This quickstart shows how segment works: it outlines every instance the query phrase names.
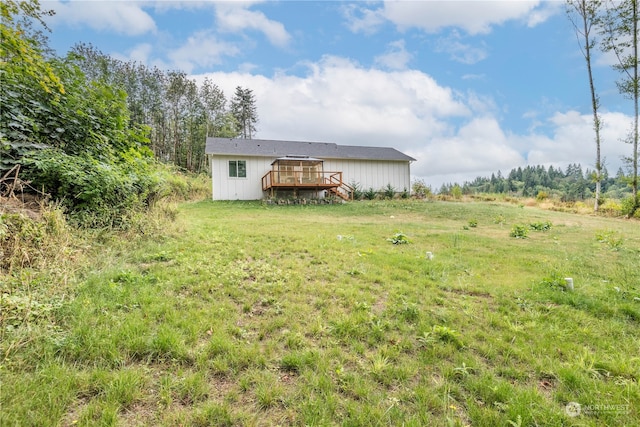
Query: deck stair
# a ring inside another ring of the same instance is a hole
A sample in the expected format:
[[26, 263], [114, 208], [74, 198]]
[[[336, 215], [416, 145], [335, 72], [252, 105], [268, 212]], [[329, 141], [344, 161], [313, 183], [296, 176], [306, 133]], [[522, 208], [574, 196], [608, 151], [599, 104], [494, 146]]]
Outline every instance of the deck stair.
[[347, 184], [343, 183], [339, 186], [335, 187], [329, 187], [328, 189], [329, 193], [338, 197], [346, 201], [353, 200], [354, 196], [354, 188]]

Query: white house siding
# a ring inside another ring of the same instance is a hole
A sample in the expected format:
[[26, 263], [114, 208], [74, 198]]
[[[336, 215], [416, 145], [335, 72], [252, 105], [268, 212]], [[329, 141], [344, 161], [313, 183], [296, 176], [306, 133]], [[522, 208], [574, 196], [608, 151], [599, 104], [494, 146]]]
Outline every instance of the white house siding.
[[[262, 189], [262, 177], [272, 168], [271, 164], [276, 158], [262, 157], [216, 155], [211, 157], [212, 189], [213, 200], [259, 200], [265, 197]], [[357, 183], [363, 191], [372, 188], [377, 191], [385, 189], [389, 184], [398, 192], [411, 189], [409, 162], [399, 161], [326, 159], [323, 166], [324, 172], [343, 172], [343, 181], [347, 184]], [[229, 160], [246, 160], [247, 171], [247, 178], [237, 178], [229, 177]]]
[[[234, 156], [212, 156], [211, 160], [212, 182], [212, 190], [213, 200], [258, 200], [263, 198], [262, 185], [262, 178], [271, 168], [272, 158], [260, 157]], [[229, 177], [229, 160], [242, 160], [246, 161], [246, 178], [239, 178]]]
[[397, 192], [401, 192], [405, 189], [409, 191], [411, 187], [410, 176], [410, 167], [408, 162], [398, 161], [358, 160], [350, 160], [330, 159], [324, 161], [324, 171], [343, 171], [343, 181], [348, 184], [357, 183], [361, 189], [366, 190], [372, 188], [377, 191], [385, 188], [390, 184]]

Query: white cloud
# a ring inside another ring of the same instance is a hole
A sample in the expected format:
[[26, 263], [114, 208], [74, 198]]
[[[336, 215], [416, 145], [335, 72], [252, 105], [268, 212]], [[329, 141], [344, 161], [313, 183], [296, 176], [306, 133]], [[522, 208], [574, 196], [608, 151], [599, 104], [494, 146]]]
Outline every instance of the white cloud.
[[559, 1], [542, 1], [537, 8], [533, 9], [531, 13], [527, 17], [527, 25], [530, 27], [534, 27], [548, 20], [552, 16], [557, 14], [561, 14], [565, 13], [565, 2]]
[[433, 33], [445, 28], [452, 27], [459, 28], [472, 35], [489, 33], [493, 26], [502, 24], [510, 20], [521, 20], [531, 26], [544, 22], [548, 17], [557, 12], [557, 8], [545, 5], [538, 1], [395, 1], [387, 0], [382, 7], [372, 8], [365, 5], [358, 8], [352, 7], [345, 13], [349, 27], [354, 32], [371, 32], [376, 30], [386, 21], [390, 21], [400, 29], [417, 28]]
[[291, 37], [282, 23], [268, 19], [262, 12], [247, 10], [252, 3], [235, 1], [237, 2], [226, 2], [216, 3], [216, 16], [219, 30], [234, 33], [243, 31], [247, 29], [255, 30], [263, 33], [273, 45], [280, 47], [285, 47], [289, 44]]
[[439, 86], [430, 76], [418, 71], [404, 71], [386, 72], [375, 69], [365, 69], [346, 59], [334, 57], [325, 57], [320, 62], [306, 64], [309, 70], [306, 76], [301, 77], [280, 73], [271, 78], [239, 73], [214, 73], [209, 75], [227, 94], [231, 94], [237, 85], [252, 88], [256, 97], [260, 121], [258, 135], [262, 138], [274, 138], [330, 141], [344, 144], [407, 147], [417, 147], [434, 136], [449, 132], [444, 118], [469, 116], [470, 111], [451, 89]]
[[392, 42], [388, 44], [387, 51], [383, 54], [375, 57], [375, 63], [385, 68], [396, 70], [406, 69], [408, 63], [412, 58], [412, 54], [405, 50], [405, 40], [397, 40], [399, 41]]
[[367, 34], [375, 33], [386, 21], [382, 9], [370, 9], [354, 4], [343, 6], [342, 10], [343, 14], [346, 19], [346, 25], [352, 32], [357, 33], [361, 32]]
[[72, 1], [68, 2], [54, 1], [47, 1], [43, 3], [43, 8], [54, 10], [56, 14], [46, 20], [53, 27], [63, 24], [76, 27], [88, 27], [100, 31], [111, 32], [128, 35], [138, 35], [156, 32], [156, 25], [152, 17], [142, 9], [147, 4], [138, 2], [84, 1]]
[[170, 52], [168, 56], [172, 63], [172, 67], [182, 70], [189, 73], [197, 66], [202, 67], [209, 67], [220, 63], [223, 56], [235, 56], [240, 53], [240, 49], [233, 44], [218, 40], [210, 31], [201, 31], [192, 34], [182, 46]]
[[[583, 170], [595, 168], [595, 145], [590, 114], [582, 114], [576, 111], [556, 112], [544, 124], [550, 126], [551, 131], [549, 135], [534, 132], [524, 135], [502, 132], [495, 121], [488, 117], [477, 119], [466, 125], [453, 137], [436, 141], [421, 152], [412, 154], [428, 161], [417, 163], [412, 169], [413, 174], [432, 186], [432, 190], [438, 190], [443, 183], [449, 183], [471, 181], [479, 176], [487, 177], [500, 170], [505, 175], [512, 169], [519, 167], [540, 165], [564, 168], [571, 163], [582, 164]], [[621, 113], [605, 113], [601, 116], [603, 121], [602, 138], [602, 160], [612, 176], [623, 164], [621, 157], [631, 154], [631, 146], [622, 141], [630, 127], [631, 118]], [[432, 159], [441, 159], [437, 163]]]
[[[579, 163], [585, 167], [595, 167], [595, 139], [591, 114], [582, 114], [576, 111], [556, 112], [548, 121], [553, 130], [552, 136], [532, 135], [524, 137], [523, 144], [529, 147], [528, 158], [528, 164], [560, 164]], [[611, 112], [606, 112], [601, 115], [602, 126], [601, 135], [601, 142], [602, 156], [607, 159], [608, 163], [616, 169], [621, 165], [620, 157], [631, 153], [630, 145], [624, 143], [623, 140], [630, 129], [631, 123], [630, 117], [621, 113]]]
[[461, 63], [471, 65], [486, 59], [488, 55], [486, 47], [483, 42], [481, 47], [477, 47], [461, 42], [461, 36], [458, 31], [454, 31], [446, 37], [439, 38], [436, 45], [436, 51], [439, 52], [448, 53], [450, 58], [451, 59]]
[[[595, 153], [590, 115], [561, 109], [560, 105], [550, 103], [541, 110], [527, 112], [526, 117], [534, 126], [519, 135], [505, 128], [499, 118], [499, 108], [492, 97], [472, 91], [463, 93], [441, 85], [425, 72], [406, 68], [413, 58], [402, 40], [398, 40], [380, 48], [386, 50], [375, 58], [376, 68], [365, 68], [350, 60], [333, 56], [287, 68], [297, 70], [305, 66], [308, 72], [298, 76], [284, 70], [270, 76], [254, 74], [257, 66], [247, 62], [238, 66], [238, 72], [208, 74], [231, 98], [237, 85], [252, 89], [256, 97], [259, 117], [258, 137], [263, 138], [323, 141], [358, 145], [391, 146], [416, 158], [411, 172], [437, 189], [442, 182], [459, 182], [529, 164], [562, 165], [580, 162], [584, 168], [593, 166]], [[145, 11], [145, 6], [168, 10], [186, 8], [214, 9], [218, 25], [212, 29], [193, 33], [180, 47], [166, 55], [170, 63], [158, 63], [153, 57], [158, 46], [167, 51], [173, 43], [132, 44], [126, 59], [158, 66], [162, 69], [181, 69], [189, 73], [197, 68], [214, 66], [227, 56], [240, 56], [240, 46], [224, 41], [216, 31], [242, 33], [248, 30], [260, 32], [275, 46], [288, 46], [292, 39], [283, 25], [249, 9], [254, 2], [162, 2], [158, 3], [74, 1], [70, 3], [48, 2], [43, 7], [57, 9], [52, 26], [65, 24], [133, 35], [158, 32], [153, 20]], [[487, 55], [485, 46], [464, 44], [464, 36], [490, 32], [493, 27], [509, 20], [518, 20], [531, 26], [543, 21], [556, 10], [539, 2], [507, 1], [430, 2], [387, 2], [381, 7], [360, 3], [344, 7], [353, 31], [374, 31], [386, 23], [405, 29], [411, 27], [433, 32], [446, 28], [455, 28], [448, 37], [440, 39], [440, 47], [461, 62], [476, 63]], [[621, 113], [605, 112], [603, 118], [603, 153], [612, 174], [621, 163], [619, 158], [632, 152], [630, 146], [621, 142], [629, 128], [629, 117]], [[462, 79], [486, 78], [481, 74], [465, 74]]]
[[423, 161], [414, 169], [414, 173], [421, 176], [438, 175], [445, 175], [453, 172], [477, 174], [479, 171], [496, 170], [523, 163], [525, 159], [517, 150], [510, 146], [510, 142], [495, 118], [490, 116], [480, 116], [473, 119], [458, 129], [454, 135], [439, 135], [415, 153], [414, 157], [419, 156]]
[[486, 76], [485, 74], [476, 74], [470, 73], [468, 74], [464, 74], [461, 78], [464, 80], [483, 80], [487, 77]]

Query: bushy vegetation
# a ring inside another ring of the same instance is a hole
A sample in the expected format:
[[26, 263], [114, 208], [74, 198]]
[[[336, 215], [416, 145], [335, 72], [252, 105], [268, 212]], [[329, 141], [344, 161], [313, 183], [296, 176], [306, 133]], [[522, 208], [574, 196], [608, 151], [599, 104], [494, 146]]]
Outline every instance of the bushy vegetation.
[[[0, 209], [0, 273], [5, 272], [10, 273], [24, 269], [37, 269], [59, 261], [69, 255], [69, 251], [71, 239], [65, 219], [60, 209], [49, 208], [40, 212], [35, 219], [22, 213], [4, 212]], [[0, 198], [1, 203], [9, 202]]]
[[[92, 51], [74, 52], [64, 59], [45, 55], [47, 48], [41, 31], [35, 29], [34, 23], [42, 24], [42, 16], [49, 13], [41, 10], [37, 2], [16, 2], [12, 0], [2, 3], [2, 57], [7, 60], [2, 63], [0, 100], [3, 118], [0, 122], [0, 176], [12, 182], [2, 187], [0, 196], [9, 196], [17, 189], [45, 196], [67, 215], [74, 224], [87, 228], [128, 228], [132, 219], [164, 197], [180, 194], [183, 199], [191, 197], [192, 189], [187, 187], [195, 180], [184, 180], [174, 175], [179, 169], [171, 169], [155, 161], [149, 137], [152, 131], [131, 112], [131, 98], [119, 80], [96, 74], [88, 75], [79, 67], [95, 61], [92, 65], [97, 68], [101, 58], [89, 55]], [[198, 135], [203, 144], [205, 135]]]
[[128, 211], [147, 208], [159, 197], [160, 182], [153, 170], [153, 163], [147, 159], [140, 159], [128, 162], [118, 162], [114, 163], [102, 162], [88, 156], [72, 156], [58, 150], [42, 150], [29, 159], [24, 159], [25, 175], [42, 191], [60, 202], [76, 222], [85, 227], [120, 227]]
[[413, 181], [411, 189], [411, 192], [414, 197], [421, 199], [430, 198], [433, 194], [431, 187], [426, 184], [424, 180], [418, 179]]
[[397, 198], [406, 199], [410, 197], [410, 192], [406, 187], [400, 192], [389, 183], [385, 186], [377, 190], [371, 186], [367, 189], [363, 189], [360, 183], [354, 182], [349, 185], [353, 188], [353, 200], [367, 200], [384, 199], [391, 200]]

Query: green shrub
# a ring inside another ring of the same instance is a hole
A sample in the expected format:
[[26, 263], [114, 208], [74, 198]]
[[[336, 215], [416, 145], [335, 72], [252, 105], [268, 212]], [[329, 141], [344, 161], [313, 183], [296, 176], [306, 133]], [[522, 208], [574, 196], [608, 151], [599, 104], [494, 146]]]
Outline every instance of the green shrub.
[[426, 185], [423, 180], [415, 180], [412, 185], [412, 189], [413, 195], [417, 198], [427, 198], [432, 197], [433, 193], [430, 186]]
[[596, 239], [598, 242], [606, 244], [611, 250], [616, 251], [620, 249], [623, 244], [623, 240], [622, 236], [618, 233], [612, 230], [601, 230], [596, 233]]
[[551, 229], [552, 225], [552, 223], [548, 221], [542, 221], [540, 222], [534, 222], [529, 224], [529, 226], [531, 230], [540, 231], [547, 231]]
[[391, 242], [396, 245], [399, 244], [405, 244], [410, 243], [407, 236], [403, 233], [401, 232], [397, 232], [399, 233], [395, 233], [392, 237], [387, 239], [387, 241]]
[[520, 238], [522, 239], [527, 238], [528, 234], [528, 229], [526, 226], [517, 224], [512, 227], [510, 234], [511, 237]]
[[616, 216], [621, 215], [622, 208], [619, 202], [614, 199], [607, 198], [605, 199], [600, 199], [604, 201], [600, 206], [599, 210], [607, 214]]
[[70, 156], [58, 150], [45, 150], [25, 162], [27, 167], [26, 175], [32, 181], [32, 185], [51, 195], [65, 207], [71, 219], [80, 225], [86, 227], [121, 226], [127, 211], [149, 207], [162, 197], [159, 175], [154, 171], [151, 161], [145, 158], [135, 157], [116, 163], [108, 163], [84, 156]]
[[539, 283], [542, 287], [547, 288], [554, 290], [562, 290], [562, 291], [566, 290], [566, 279], [558, 273], [554, 272], [547, 276], [541, 279]]
[[633, 195], [623, 199], [621, 203], [621, 214], [630, 217], [638, 215], [640, 211], [639, 206], [640, 208], [640, 196], [637, 196], [635, 201]]
[[177, 202], [193, 200], [201, 200], [211, 196], [211, 184], [209, 176], [205, 174], [193, 174], [180, 172], [174, 167], [170, 165], [158, 164], [155, 169], [160, 188], [159, 192], [160, 198]]
[[350, 184], [353, 189], [353, 199], [356, 200], [362, 200], [364, 197], [364, 192], [359, 182], [353, 182]]
[[460, 349], [464, 347], [464, 345], [459, 336], [458, 332], [446, 326], [442, 325], [433, 325], [432, 332], [440, 341], [453, 344], [456, 348]]
[[392, 199], [395, 197], [396, 191], [394, 187], [389, 183], [383, 190], [382, 192], [385, 198], [388, 199]]
[[462, 188], [457, 184], [455, 184], [451, 190], [451, 195], [452, 195], [454, 199], [460, 199], [462, 196]]
[[541, 201], [542, 201], [548, 198], [549, 196], [547, 192], [542, 190], [538, 192], [536, 196], [536, 200]]
[[377, 197], [377, 193], [371, 186], [369, 189], [364, 192], [364, 198], [368, 200], [373, 200]]

